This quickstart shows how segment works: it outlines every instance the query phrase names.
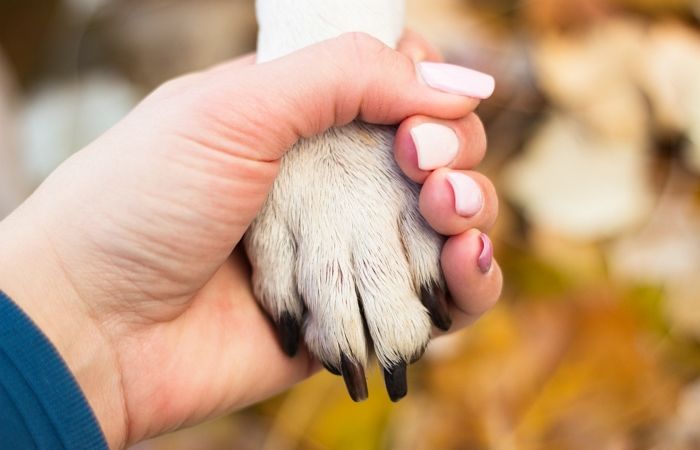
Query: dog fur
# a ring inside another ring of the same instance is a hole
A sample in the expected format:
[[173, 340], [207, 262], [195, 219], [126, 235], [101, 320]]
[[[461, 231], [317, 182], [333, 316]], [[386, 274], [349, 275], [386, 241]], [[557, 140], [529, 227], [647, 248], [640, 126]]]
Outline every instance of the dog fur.
[[[366, 367], [372, 344], [380, 364], [387, 369], [412, 362], [422, 354], [431, 334], [430, 314], [419, 298], [426, 288], [444, 286], [439, 261], [443, 238], [433, 231], [418, 212], [419, 186], [402, 175], [393, 157], [394, 128], [354, 122], [342, 128], [333, 128], [319, 136], [299, 141], [283, 158], [279, 175], [263, 208], [246, 235], [245, 246], [253, 268], [253, 284], [255, 295], [279, 327], [290, 318], [303, 324], [303, 336], [309, 350], [334, 372], [340, 373], [343, 355]], [[260, 61], [270, 60], [310, 44], [348, 31], [365, 31], [394, 47], [403, 29], [403, 2], [396, 0], [259, 0], [257, 6], [260, 29], [258, 55]]]

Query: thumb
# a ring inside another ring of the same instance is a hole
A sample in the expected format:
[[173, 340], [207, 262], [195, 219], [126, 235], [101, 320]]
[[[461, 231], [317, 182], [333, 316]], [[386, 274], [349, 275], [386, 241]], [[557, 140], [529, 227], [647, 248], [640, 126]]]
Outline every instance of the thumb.
[[205, 95], [198, 97], [206, 103], [208, 111], [217, 115], [216, 122], [239, 144], [235, 151], [251, 159], [271, 161], [277, 159], [300, 138], [316, 135], [331, 127], [344, 125], [357, 118], [370, 123], [395, 124], [412, 115], [419, 114], [445, 119], [463, 118], [477, 107], [479, 99], [488, 98], [494, 90], [494, 79], [488, 75], [458, 66], [435, 63], [420, 63], [416, 65], [405, 55], [394, 50], [368, 35], [361, 33], [349, 33], [314, 45], [275, 60], [255, 65], [239, 66], [212, 72]]

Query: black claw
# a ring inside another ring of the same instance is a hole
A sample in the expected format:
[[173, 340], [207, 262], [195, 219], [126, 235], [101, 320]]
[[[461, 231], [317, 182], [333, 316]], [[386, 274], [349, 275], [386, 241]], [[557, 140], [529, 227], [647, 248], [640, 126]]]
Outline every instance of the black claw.
[[283, 312], [280, 317], [277, 323], [277, 330], [282, 349], [289, 357], [294, 357], [299, 349], [300, 331], [301, 327], [298, 319], [297, 319], [288, 312]]
[[446, 296], [441, 287], [436, 283], [431, 283], [427, 285], [422, 285], [420, 295], [423, 305], [428, 309], [431, 319], [435, 326], [444, 331], [448, 331], [452, 323], [449, 313]]
[[364, 369], [362, 365], [352, 360], [344, 354], [341, 354], [341, 371], [349, 394], [353, 401], [358, 402], [368, 399], [368, 392]]
[[426, 345], [417, 350], [411, 357], [409, 361], [410, 365], [418, 361], [422, 357], [425, 352], [427, 345]]
[[321, 361], [322, 364], [326, 370], [334, 375], [340, 376], [341, 374], [340, 370], [339, 370], [335, 367], [324, 361]]
[[396, 363], [393, 367], [383, 369], [384, 376], [387, 392], [392, 402], [397, 402], [407, 394], [407, 371], [406, 373], [407, 366], [405, 362]]

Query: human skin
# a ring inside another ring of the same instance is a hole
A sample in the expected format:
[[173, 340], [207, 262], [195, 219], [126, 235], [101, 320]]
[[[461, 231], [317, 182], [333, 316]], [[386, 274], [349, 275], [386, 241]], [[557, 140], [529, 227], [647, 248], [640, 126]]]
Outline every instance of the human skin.
[[[147, 438], [229, 412], [271, 396], [314, 374], [319, 365], [303, 348], [293, 360], [282, 353], [270, 323], [253, 298], [246, 258], [236, 247], [267, 196], [286, 150], [297, 140], [358, 119], [377, 124], [399, 124], [394, 153], [401, 169], [422, 186], [420, 208], [429, 223], [439, 231], [450, 230], [441, 261], [452, 300], [453, 331], [474, 321], [494, 304], [501, 291], [501, 272], [495, 261], [487, 268], [478, 265], [483, 246], [481, 235], [492, 227], [498, 210], [495, 190], [487, 178], [472, 171], [484, 155], [486, 143], [483, 127], [473, 112], [479, 100], [435, 90], [416, 77], [417, 60], [440, 60], [436, 52], [414, 33], [407, 33], [396, 52], [364, 34], [350, 34], [318, 44], [273, 61], [255, 66], [252, 55], [170, 81], [156, 90], [108, 132], [64, 162], [17, 210], [0, 223], [0, 288], [19, 304], [52, 341], [76, 377], [96, 415], [111, 448], [121, 448]], [[450, 165], [433, 171], [420, 170], [409, 129], [427, 121], [452, 127], [459, 139], [459, 152]], [[451, 173], [467, 173], [478, 185], [484, 197], [484, 208], [469, 218], [458, 216], [446, 177]]]

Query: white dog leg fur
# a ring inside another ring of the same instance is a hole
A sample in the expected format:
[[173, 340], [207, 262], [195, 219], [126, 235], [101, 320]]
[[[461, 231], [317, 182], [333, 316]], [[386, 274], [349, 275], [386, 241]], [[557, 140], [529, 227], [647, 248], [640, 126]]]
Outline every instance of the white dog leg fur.
[[364, 32], [373, 36], [391, 47], [395, 47], [403, 31], [404, 21], [404, 0], [257, 0], [256, 8], [259, 30], [257, 48], [257, 57], [259, 62], [268, 61], [321, 41], [335, 37], [347, 32]]
[[[283, 348], [292, 357], [296, 352], [301, 326], [308, 349], [332, 372], [343, 375], [351, 397], [357, 401], [368, 397], [364, 373], [371, 345], [383, 369], [390, 397], [396, 401], [406, 394], [406, 365], [420, 357], [430, 337], [431, 321], [444, 330], [450, 327], [439, 260], [443, 239], [430, 228], [417, 211], [418, 186], [403, 176], [393, 158], [393, 129], [356, 122], [344, 127], [330, 129], [321, 136], [299, 141], [283, 158], [279, 175], [263, 209], [246, 235], [245, 244], [253, 269], [253, 287], [257, 297], [276, 323]], [[394, 47], [402, 31], [403, 0], [258, 0], [257, 7], [260, 29], [258, 55], [260, 61], [272, 59], [318, 41], [351, 31], [365, 31]]]

